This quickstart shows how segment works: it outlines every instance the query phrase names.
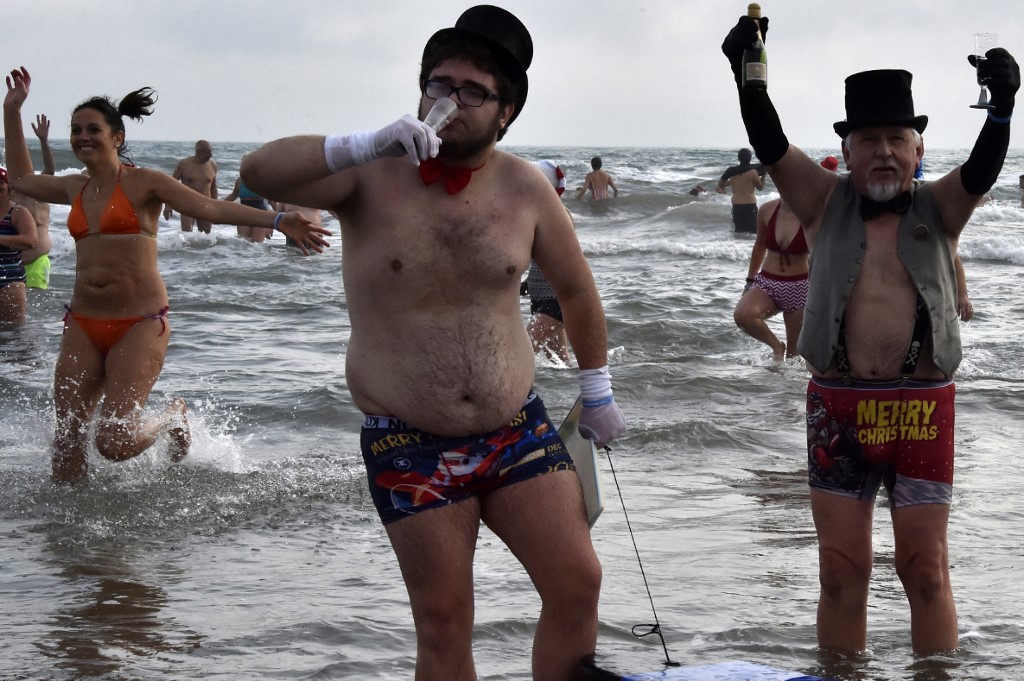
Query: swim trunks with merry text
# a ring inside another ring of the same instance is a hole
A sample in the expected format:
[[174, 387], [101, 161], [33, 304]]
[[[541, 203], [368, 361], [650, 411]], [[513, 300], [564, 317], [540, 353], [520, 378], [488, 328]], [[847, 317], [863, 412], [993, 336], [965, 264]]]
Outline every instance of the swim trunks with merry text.
[[371, 495], [383, 523], [387, 524], [419, 512], [465, 500], [543, 474], [560, 470], [575, 470], [571, 459], [554, 426], [548, 417], [542, 400], [532, 392], [526, 403], [509, 424], [493, 432], [479, 435], [450, 438], [438, 437], [408, 426], [398, 419], [367, 415], [361, 433], [361, 445]]
[[847, 384], [839, 380], [812, 378], [807, 389], [808, 474], [810, 487], [829, 493], [867, 501], [873, 500], [881, 484], [887, 487], [891, 507], [897, 508], [922, 504], [950, 504], [952, 496], [954, 437], [954, 405], [955, 387], [952, 381], [899, 381], [875, 382], [853, 381]]

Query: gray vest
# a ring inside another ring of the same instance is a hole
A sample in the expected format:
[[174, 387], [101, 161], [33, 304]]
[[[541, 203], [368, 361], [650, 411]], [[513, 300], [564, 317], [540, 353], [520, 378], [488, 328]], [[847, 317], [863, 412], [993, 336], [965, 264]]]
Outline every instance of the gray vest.
[[[811, 252], [808, 293], [798, 348], [801, 355], [819, 372], [825, 373], [832, 363], [845, 306], [859, 271], [866, 245], [866, 229], [859, 214], [860, 198], [848, 176], [843, 176], [832, 194]], [[952, 257], [933, 194], [921, 183], [914, 182], [912, 207], [900, 220], [898, 228], [898, 254], [928, 309], [932, 359], [938, 368], [951, 378], [962, 357], [956, 304], [957, 289]]]

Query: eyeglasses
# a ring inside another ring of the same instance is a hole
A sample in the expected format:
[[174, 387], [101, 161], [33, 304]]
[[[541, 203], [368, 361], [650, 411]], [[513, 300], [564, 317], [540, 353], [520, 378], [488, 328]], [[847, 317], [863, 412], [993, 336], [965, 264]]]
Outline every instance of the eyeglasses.
[[501, 96], [478, 88], [469, 86], [455, 87], [441, 81], [429, 80], [425, 83], [423, 91], [426, 97], [435, 100], [449, 96], [454, 92], [460, 103], [467, 106], [480, 107], [488, 100], [499, 100]]

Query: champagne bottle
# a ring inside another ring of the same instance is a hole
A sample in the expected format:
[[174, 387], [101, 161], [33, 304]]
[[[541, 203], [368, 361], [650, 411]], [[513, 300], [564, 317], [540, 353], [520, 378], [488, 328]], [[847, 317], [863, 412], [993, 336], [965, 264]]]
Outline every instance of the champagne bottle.
[[[767, 86], [767, 57], [759, 22], [755, 41], [752, 46], [744, 51], [742, 62], [742, 88], [746, 90], [764, 90]], [[756, 21], [761, 18], [761, 6], [756, 3], [749, 3], [748, 8], [748, 16]]]

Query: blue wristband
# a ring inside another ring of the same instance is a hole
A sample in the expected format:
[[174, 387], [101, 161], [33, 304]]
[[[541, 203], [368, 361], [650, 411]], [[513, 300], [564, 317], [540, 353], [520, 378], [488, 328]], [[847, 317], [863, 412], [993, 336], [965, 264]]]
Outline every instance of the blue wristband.
[[607, 395], [607, 396], [593, 400], [583, 400], [583, 406], [587, 408], [592, 408], [605, 405], [610, 403], [614, 401], [613, 395]]
[[1003, 118], [998, 117], [993, 114], [992, 110], [989, 110], [987, 115], [990, 120], [996, 123], [1002, 124], [1006, 124], [1010, 122], [1013, 114], [1007, 116]]
[[279, 228], [279, 223], [282, 218], [285, 214], [284, 212], [278, 212], [275, 216], [273, 223], [273, 229], [280, 231]]

